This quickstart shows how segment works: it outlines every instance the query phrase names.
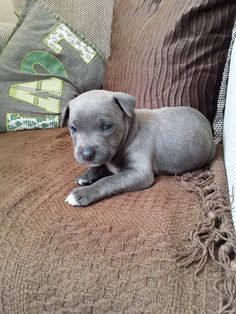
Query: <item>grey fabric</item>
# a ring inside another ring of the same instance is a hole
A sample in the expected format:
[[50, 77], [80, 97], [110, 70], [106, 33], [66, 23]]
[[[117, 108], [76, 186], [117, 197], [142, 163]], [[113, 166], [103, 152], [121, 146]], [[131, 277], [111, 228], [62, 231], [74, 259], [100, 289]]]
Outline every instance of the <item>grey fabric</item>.
[[0, 51], [1, 51], [3, 47], [4, 47], [8, 40], [15, 25], [11, 23], [0, 23]]
[[71, 25], [77, 29], [93, 42], [104, 55], [107, 60], [110, 54], [110, 40], [112, 17], [114, 0], [62, 0], [44, 0], [52, 9], [71, 23]]
[[1, 95], [0, 102], [0, 132], [15, 130], [38, 128], [58, 127], [60, 122], [60, 114], [67, 103], [77, 95], [90, 89], [101, 88], [104, 68], [104, 60], [93, 45], [85, 38], [73, 30], [71, 30], [66, 22], [58, 16], [53, 13], [46, 7], [44, 2], [40, 0], [33, 5], [31, 0], [31, 7], [27, 6], [28, 12], [25, 17], [21, 17], [22, 22], [18, 27], [0, 56], [0, 91]]
[[[110, 41], [111, 27], [113, 11], [114, 0], [49, 0], [45, 0], [45, 3], [55, 12], [61, 16], [69, 22], [75, 29], [79, 31], [95, 44], [105, 57], [107, 60], [110, 54]], [[19, 15], [22, 11], [25, 0], [13, 0], [14, 9], [16, 14]]]
[[21, 14], [26, 1], [27, 0], [12, 0], [12, 2], [15, 14], [19, 16], [21, 15], [19, 14]]
[[217, 111], [214, 120], [213, 125], [215, 141], [216, 144], [222, 142], [223, 138], [223, 134], [224, 114], [226, 99], [226, 97], [228, 81], [230, 64], [231, 55], [234, 41], [235, 41], [236, 37], [236, 20], [235, 22], [232, 33], [232, 37], [230, 45], [228, 52], [227, 58], [223, 74], [222, 79], [219, 95], [217, 106]]

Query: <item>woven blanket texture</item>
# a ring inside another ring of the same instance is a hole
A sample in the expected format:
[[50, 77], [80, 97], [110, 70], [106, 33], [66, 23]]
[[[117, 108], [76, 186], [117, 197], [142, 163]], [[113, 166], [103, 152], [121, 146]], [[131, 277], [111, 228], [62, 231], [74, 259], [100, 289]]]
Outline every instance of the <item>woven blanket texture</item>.
[[195, 314], [236, 313], [235, 294], [236, 273], [235, 260], [235, 241], [227, 198], [222, 146], [218, 146], [217, 156], [210, 168], [180, 176], [159, 176], [152, 187], [146, 190], [130, 193], [125, 193], [106, 199], [84, 208], [74, 208], [65, 204], [66, 195], [75, 187], [74, 178], [84, 171], [84, 167], [77, 164], [73, 157], [71, 139], [66, 129], [52, 129], [51, 130], [25, 131], [2, 134], [0, 138], [0, 313], [7, 314], [64, 313], [126, 313]]

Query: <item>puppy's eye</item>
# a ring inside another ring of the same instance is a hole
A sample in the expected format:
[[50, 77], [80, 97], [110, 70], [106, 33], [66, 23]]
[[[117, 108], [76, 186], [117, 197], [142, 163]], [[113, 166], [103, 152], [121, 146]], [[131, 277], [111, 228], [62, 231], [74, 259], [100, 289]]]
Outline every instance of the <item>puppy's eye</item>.
[[72, 125], [70, 128], [71, 132], [74, 133], [78, 132], [78, 129], [74, 126]]
[[104, 125], [103, 123], [102, 130], [104, 132], [108, 132], [112, 131], [113, 127], [114, 126], [110, 123], [105, 123]]

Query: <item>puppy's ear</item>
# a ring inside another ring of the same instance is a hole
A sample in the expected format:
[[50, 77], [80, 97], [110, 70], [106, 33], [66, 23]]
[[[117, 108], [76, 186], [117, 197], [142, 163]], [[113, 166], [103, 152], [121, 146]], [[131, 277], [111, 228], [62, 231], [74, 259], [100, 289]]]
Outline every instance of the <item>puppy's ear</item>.
[[66, 127], [68, 124], [69, 114], [70, 110], [69, 105], [68, 103], [65, 108], [63, 110], [61, 116], [61, 121], [60, 126], [62, 127]]
[[134, 112], [136, 101], [135, 97], [132, 96], [128, 94], [120, 92], [116, 92], [118, 93], [114, 93], [113, 98], [114, 102], [119, 106], [121, 110], [125, 112], [129, 117], [133, 117], [134, 113]]

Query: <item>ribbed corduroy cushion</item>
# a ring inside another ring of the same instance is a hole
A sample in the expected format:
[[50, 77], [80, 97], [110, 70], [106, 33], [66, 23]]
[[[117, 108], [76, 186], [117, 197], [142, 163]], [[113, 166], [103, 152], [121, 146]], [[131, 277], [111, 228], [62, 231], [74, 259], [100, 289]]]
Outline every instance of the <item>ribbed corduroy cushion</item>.
[[[222, 194], [216, 194], [217, 189], [215, 185], [218, 181], [224, 192], [226, 186], [222, 154], [220, 150], [210, 170], [202, 171], [181, 177], [182, 181], [173, 176], [162, 176], [157, 178], [154, 186], [144, 191], [123, 194], [106, 199], [85, 208], [74, 208], [64, 204], [65, 197], [74, 186], [73, 179], [85, 170], [74, 161], [70, 136], [67, 130], [59, 129], [38, 131], [24, 131], [0, 135], [0, 268], [0, 313], [19, 314], [116, 313], [205, 314], [216, 313], [226, 300], [215, 288], [216, 281], [222, 279], [218, 284], [218, 289], [224, 290], [225, 271], [209, 258], [211, 251], [221, 232], [217, 224], [217, 229], [213, 226], [218, 214], [222, 220], [229, 211], [222, 209]], [[178, 254], [188, 254], [190, 250], [197, 250], [197, 260], [203, 261], [205, 265], [197, 277], [195, 274], [197, 264], [179, 268], [176, 258]], [[192, 233], [203, 219], [203, 231], [197, 234], [192, 243], [185, 237]], [[229, 289], [227, 294], [233, 295]], [[218, 196], [217, 201], [212, 198]], [[215, 208], [216, 212], [210, 212]]]
[[236, 12], [236, 4], [234, 0], [196, 0], [192, 1], [184, 0], [178, 1], [174, 0], [156, 1], [130, 0], [120, 0], [115, 3], [113, 19], [111, 47], [112, 53], [108, 66], [104, 85], [104, 89], [127, 92], [137, 97], [139, 108], [157, 108], [167, 106], [190, 106], [198, 109], [208, 117], [212, 123], [216, 110], [221, 79], [229, 45]]

